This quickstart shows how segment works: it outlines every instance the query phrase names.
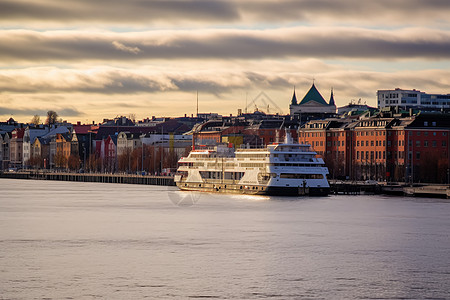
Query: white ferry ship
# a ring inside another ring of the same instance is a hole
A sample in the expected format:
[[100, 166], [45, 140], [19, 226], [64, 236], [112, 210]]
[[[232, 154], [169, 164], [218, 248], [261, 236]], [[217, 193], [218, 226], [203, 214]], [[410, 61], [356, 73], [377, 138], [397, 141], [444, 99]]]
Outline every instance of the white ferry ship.
[[249, 149], [236, 149], [221, 145], [217, 146], [212, 149], [193, 149], [187, 157], [182, 157], [179, 161], [179, 167], [174, 179], [176, 184], [181, 190], [196, 191], [267, 195], [328, 195], [330, 187], [327, 178], [328, 170], [324, 163], [323, 159], [316, 157], [316, 152], [312, 151], [311, 146], [306, 144], [296, 144], [291, 141], [286, 141], [286, 143], [269, 145], [265, 148]]

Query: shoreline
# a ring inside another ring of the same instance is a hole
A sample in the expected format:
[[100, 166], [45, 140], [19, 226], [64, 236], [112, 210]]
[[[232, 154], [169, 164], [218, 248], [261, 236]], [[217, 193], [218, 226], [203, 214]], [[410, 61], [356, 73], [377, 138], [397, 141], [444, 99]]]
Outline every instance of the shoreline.
[[150, 185], [171, 186], [175, 186], [173, 177], [169, 176], [134, 175], [132, 174], [118, 174], [96, 173], [78, 173], [54, 172], [22, 171], [24, 172], [0, 172], [0, 178], [11, 179], [40, 180], [70, 181], [83, 182], [113, 183], [124, 184], [139, 184]]
[[[157, 185], [162, 186], [176, 186], [173, 176], [159, 176], [145, 175], [123, 174], [89, 173], [48, 172], [30, 171], [22, 171], [20, 172], [0, 172], [0, 178], [11, 179], [38, 180], [72, 181], [79, 182], [89, 182], [106, 183], [129, 184]], [[372, 183], [368, 183], [357, 181], [336, 181], [330, 180], [330, 194], [341, 195], [362, 195], [360, 194], [370, 195], [381, 194], [403, 196], [420, 197], [439, 198], [450, 199], [450, 185], [426, 184], [418, 184], [413, 186], [396, 184], [395, 185]]]

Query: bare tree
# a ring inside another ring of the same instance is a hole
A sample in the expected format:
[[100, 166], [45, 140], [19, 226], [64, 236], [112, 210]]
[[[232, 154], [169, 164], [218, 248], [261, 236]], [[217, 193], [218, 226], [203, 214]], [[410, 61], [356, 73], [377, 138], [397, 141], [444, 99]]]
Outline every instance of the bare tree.
[[40, 123], [40, 116], [38, 115], [34, 115], [30, 122], [30, 124], [39, 125]]
[[55, 124], [57, 122], [58, 118], [58, 114], [54, 111], [51, 110], [47, 112], [47, 115], [46, 124], [50, 126], [51, 125]]

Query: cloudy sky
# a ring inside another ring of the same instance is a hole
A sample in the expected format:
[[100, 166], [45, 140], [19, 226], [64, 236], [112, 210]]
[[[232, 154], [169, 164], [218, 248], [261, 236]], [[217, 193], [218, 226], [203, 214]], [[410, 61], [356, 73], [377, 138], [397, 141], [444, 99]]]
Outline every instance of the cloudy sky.
[[[446, 0], [261, 0], [52, 0], [0, 0], [0, 121], [12, 116], [18, 121], [27, 122], [37, 113], [43, 120], [47, 110], [55, 110], [64, 120], [90, 122], [134, 113], [138, 119], [154, 116], [177, 116], [195, 114], [198, 90], [200, 112], [216, 112], [224, 115], [235, 114], [239, 108], [254, 111], [253, 99], [263, 92], [286, 114], [294, 87], [300, 100], [314, 82], [327, 101], [333, 88], [337, 105], [342, 106], [360, 98], [369, 105], [375, 106], [377, 89], [414, 88], [430, 93], [450, 93], [450, 2]], [[267, 99], [260, 101], [255, 104], [261, 110], [272, 113], [278, 109]]]

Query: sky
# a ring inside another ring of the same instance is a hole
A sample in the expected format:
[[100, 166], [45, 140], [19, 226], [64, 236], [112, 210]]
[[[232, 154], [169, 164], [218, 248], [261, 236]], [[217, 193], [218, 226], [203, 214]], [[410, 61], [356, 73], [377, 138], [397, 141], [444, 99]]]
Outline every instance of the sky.
[[361, 102], [376, 107], [376, 91], [380, 89], [416, 89], [430, 93], [450, 94], [450, 0], [440, 0], [219, 0], [0, 0], [0, 122], [12, 117], [19, 122], [29, 122], [34, 115], [40, 115], [43, 121], [48, 110], [55, 110], [63, 120], [86, 123], [99, 122], [106, 118], [134, 115], [139, 119], [155, 116], [170, 117], [197, 114], [197, 93], [199, 113], [237, 114], [238, 108], [250, 112], [256, 109], [269, 113], [288, 113], [294, 87], [299, 100], [306, 94], [313, 82], [328, 102], [332, 88], [338, 108], [361, 98]]

